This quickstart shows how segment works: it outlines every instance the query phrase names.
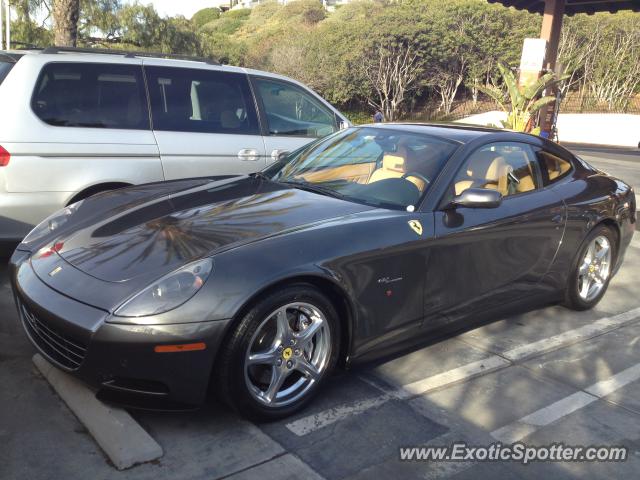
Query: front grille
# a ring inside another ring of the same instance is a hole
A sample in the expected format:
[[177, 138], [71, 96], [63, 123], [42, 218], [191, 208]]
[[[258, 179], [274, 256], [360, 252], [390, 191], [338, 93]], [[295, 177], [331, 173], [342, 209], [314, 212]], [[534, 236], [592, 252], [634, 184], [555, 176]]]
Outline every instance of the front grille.
[[75, 340], [73, 341], [46, 323], [31, 312], [22, 304], [20, 304], [21, 315], [24, 327], [31, 339], [41, 351], [44, 354], [55, 363], [69, 370], [75, 370], [79, 368], [83, 361], [86, 353], [86, 346]]

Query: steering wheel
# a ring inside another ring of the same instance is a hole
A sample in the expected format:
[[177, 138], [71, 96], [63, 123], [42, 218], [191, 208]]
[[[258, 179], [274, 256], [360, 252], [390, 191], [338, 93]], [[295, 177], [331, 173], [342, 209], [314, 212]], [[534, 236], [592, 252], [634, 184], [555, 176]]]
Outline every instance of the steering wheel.
[[401, 176], [402, 179], [406, 179], [410, 177], [418, 178], [419, 179], [425, 182], [425, 187], [430, 184], [430, 180], [423, 175], [417, 172], [408, 172]]

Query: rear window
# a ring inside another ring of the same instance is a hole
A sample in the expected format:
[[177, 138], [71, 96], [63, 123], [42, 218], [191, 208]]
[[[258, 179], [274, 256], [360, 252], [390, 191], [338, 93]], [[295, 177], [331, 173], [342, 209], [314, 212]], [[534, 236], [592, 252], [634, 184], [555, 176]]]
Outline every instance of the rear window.
[[537, 155], [542, 165], [542, 168], [545, 173], [547, 185], [567, 176], [566, 175], [571, 171], [572, 167], [571, 163], [567, 160], [544, 150], [538, 150]]
[[44, 66], [36, 86], [32, 101], [32, 107], [37, 116], [46, 123], [56, 126], [122, 129], [150, 129], [150, 124], [141, 66], [79, 63], [51, 63]]

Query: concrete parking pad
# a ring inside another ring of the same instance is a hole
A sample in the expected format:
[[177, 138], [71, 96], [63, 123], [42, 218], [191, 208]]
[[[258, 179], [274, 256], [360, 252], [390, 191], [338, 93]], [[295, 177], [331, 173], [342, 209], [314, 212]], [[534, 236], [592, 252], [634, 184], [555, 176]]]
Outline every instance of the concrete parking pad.
[[546, 381], [532, 374], [529, 370], [519, 366], [514, 366], [495, 372], [443, 390], [424, 395], [425, 400], [432, 403], [441, 408], [453, 411], [467, 421], [478, 427], [491, 431], [510, 423], [532, 412], [574, 393], [573, 389], [553, 381]]
[[579, 478], [610, 480], [618, 478], [637, 478], [640, 467], [640, 416], [600, 400], [567, 416], [550, 426], [539, 430], [526, 440], [527, 445], [548, 445], [559, 442], [569, 445], [594, 446], [626, 446], [629, 450], [629, 456], [625, 462], [582, 462], [536, 463], [525, 466], [521, 465], [509, 465], [512, 476], [504, 478], [519, 478], [525, 480]]
[[322, 477], [293, 455], [287, 454], [233, 475], [227, 478], [230, 480], [263, 480], [267, 479], [290, 480], [322, 480]]
[[[524, 363], [523, 365], [540, 375], [547, 376], [579, 389], [585, 389], [598, 382], [602, 382], [632, 366], [640, 360], [640, 322], [615, 330], [590, 341], [574, 345], [560, 351], [552, 352]], [[605, 399], [640, 413], [640, 399], [636, 393], [640, 391], [640, 382], [633, 382], [605, 396]]]
[[107, 455], [115, 467], [120, 470], [128, 468], [134, 465], [158, 459], [163, 455], [163, 451], [159, 444], [125, 411], [119, 408], [109, 407], [95, 398], [94, 392], [89, 389], [75, 378], [54, 367], [38, 353], [33, 358], [34, 364], [91, 434], [98, 444]]
[[344, 378], [342, 382], [332, 382], [323, 392], [320, 398], [306, 411], [286, 421], [261, 425], [262, 429], [281, 444], [287, 450], [295, 454], [317, 472], [329, 480], [346, 478], [369, 467], [397, 459], [398, 453], [397, 446], [401, 444], [422, 444], [447, 432], [447, 428], [432, 419], [427, 418], [410, 407], [406, 401], [392, 400], [357, 415], [352, 415], [303, 436], [298, 436], [288, 429], [286, 424], [306, 415], [328, 410], [334, 405], [339, 405], [345, 402], [360, 400], [377, 396], [379, 392], [376, 388], [356, 379]]
[[287, 428], [299, 437], [347, 418], [364, 413], [370, 409], [378, 408], [389, 401], [407, 398], [472, 378], [508, 366], [508, 361], [495, 355], [489, 355], [485, 352], [473, 349], [461, 342], [452, 339], [419, 350], [398, 359], [389, 361], [375, 368], [360, 374], [361, 379], [380, 391], [378, 395], [332, 406], [328, 409], [313, 413], [287, 423]]
[[155, 465], [149, 464], [133, 469], [130, 479], [153, 479], [157, 478], [188, 479], [203, 479], [212, 480], [227, 477], [267, 462], [286, 453], [285, 449], [254, 424], [239, 417], [223, 405], [211, 402], [194, 412], [159, 413], [149, 412], [132, 412], [135, 418], [164, 448], [165, 454]]
[[468, 364], [482, 360], [490, 356], [486, 351], [469, 345], [456, 338], [451, 338], [420, 349], [408, 354], [392, 359], [372, 368], [370, 374], [382, 379], [394, 387], [401, 387], [463, 366]]

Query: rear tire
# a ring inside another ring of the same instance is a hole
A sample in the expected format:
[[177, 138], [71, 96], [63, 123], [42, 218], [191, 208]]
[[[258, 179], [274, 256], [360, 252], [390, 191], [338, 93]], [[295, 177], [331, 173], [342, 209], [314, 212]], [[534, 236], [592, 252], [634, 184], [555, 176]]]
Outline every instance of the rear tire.
[[573, 271], [569, 279], [565, 293], [565, 305], [569, 308], [580, 311], [593, 308], [602, 298], [606, 292], [612, 275], [617, 254], [618, 242], [617, 235], [607, 226], [601, 225], [594, 228], [586, 237], [579, 249], [572, 267]]
[[313, 286], [306, 284], [294, 284], [262, 297], [243, 317], [229, 336], [217, 361], [213, 387], [224, 402], [244, 416], [254, 420], [276, 420], [286, 417], [303, 408], [313, 397], [335, 367], [339, 351], [340, 335], [337, 312], [330, 300]]

